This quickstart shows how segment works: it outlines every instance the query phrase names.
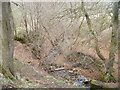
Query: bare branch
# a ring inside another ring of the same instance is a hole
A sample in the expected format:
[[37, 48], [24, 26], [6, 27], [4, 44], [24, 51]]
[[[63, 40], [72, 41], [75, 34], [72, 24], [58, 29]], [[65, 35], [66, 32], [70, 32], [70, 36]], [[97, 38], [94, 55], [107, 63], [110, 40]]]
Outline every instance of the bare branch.
[[86, 18], [89, 29], [91, 33], [94, 37], [95, 41], [95, 47], [97, 55], [101, 58], [101, 60], [105, 61], [106, 60], [104, 56], [102, 55], [98, 45], [98, 40], [95, 34], [93, 29], [92, 28], [92, 24], [88, 14], [86, 11], [85, 6], [84, 8], [84, 3], [82, 1], [82, 5], [81, 9], [84, 14]]

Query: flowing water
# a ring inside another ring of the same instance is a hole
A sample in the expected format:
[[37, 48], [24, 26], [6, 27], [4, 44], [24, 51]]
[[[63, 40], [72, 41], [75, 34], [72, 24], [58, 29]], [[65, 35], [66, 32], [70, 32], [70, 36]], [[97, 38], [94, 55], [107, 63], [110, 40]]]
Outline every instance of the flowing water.
[[88, 79], [84, 76], [79, 76], [72, 74], [72, 75], [65, 70], [59, 70], [61, 71], [56, 71], [51, 74], [58, 77], [61, 77], [67, 80], [73, 84], [73, 85], [78, 86], [81, 88], [90, 88], [90, 85], [83, 83]]
[[[87, 79], [85, 76], [81, 76], [73, 73], [71, 73], [69, 72], [70, 70], [65, 69], [64, 70], [60, 70], [52, 72], [49, 73], [57, 77], [60, 77], [66, 80], [75, 85], [80, 87], [81, 88], [91, 88], [90, 83], [85, 83]], [[77, 53], [73, 53], [76, 55], [72, 55], [74, 56], [70, 59], [74, 60], [74, 62], [79, 61], [82, 59], [82, 62], [79, 62], [82, 64], [87, 63], [88, 60], [89, 62], [89, 65], [86, 66], [90, 66], [87, 68], [89, 68], [94, 64], [91, 64], [93, 62], [91, 60], [93, 60], [93, 58], [89, 56], [79, 53], [76, 54]], [[45, 65], [46, 63], [47, 67], [50, 67], [51, 65], [51, 63], [55, 62], [54, 61], [54, 59], [55, 55], [59, 54], [59, 51], [57, 50], [52, 50], [50, 54], [46, 57], [45, 61]], [[80, 60], [75, 60], [77, 59], [76, 56], [77, 54], [77, 57], [80, 57], [78, 59]], [[52, 64], [52, 67], [55, 67], [56, 68], [53, 64]], [[73, 70], [70, 71], [72, 72], [73, 71], [74, 72], [74, 70]], [[79, 66], [81, 66], [80, 64]], [[83, 66], [85, 66], [84, 64]], [[90, 62], [91, 61], [91, 63]]]

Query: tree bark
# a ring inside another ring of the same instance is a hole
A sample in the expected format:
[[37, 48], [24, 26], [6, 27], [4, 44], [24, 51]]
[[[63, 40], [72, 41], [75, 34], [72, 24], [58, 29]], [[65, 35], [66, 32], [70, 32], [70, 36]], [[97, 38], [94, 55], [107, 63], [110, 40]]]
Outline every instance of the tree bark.
[[23, 18], [25, 29], [27, 37], [28, 42], [30, 38], [29, 37], [28, 27], [27, 16], [27, 12], [26, 14], [27, 11], [25, 9], [24, 3], [22, 3], [22, 7], [23, 13], [22, 11], [23, 17]]
[[14, 26], [12, 13], [11, 8], [10, 2], [3, 2], [2, 5], [2, 34], [1, 32], [2, 36], [2, 73], [7, 77], [13, 80], [15, 80], [14, 75], [13, 60], [13, 56], [14, 42], [14, 32], [15, 28]]
[[115, 58], [115, 54], [117, 49], [117, 40], [118, 36], [117, 38], [118, 34], [117, 36], [118, 28], [118, 2], [115, 2], [113, 5], [113, 20], [112, 31], [111, 42], [109, 55], [109, 59], [107, 61], [106, 66], [106, 70], [107, 68], [106, 73], [110, 76], [112, 74], [113, 70], [113, 66]]
[[90, 31], [93, 36], [94, 36], [95, 42], [95, 46], [96, 52], [99, 57], [99, 59], [100, 57], [102, 61], [103, 60], [106, 64], [105, 69], [106, 67], [106, 72], [104, 76], [103, 75], [103, 79], [107, 82], [114, 82], [115, 80], [114, 76], [112, 75], [113, 71], [113, 66], [115, 58], [115, 55], [117, 47], [117, 39], [118, 25], [118, 2], [114, 2], [113, 7], [113, 25], [112, 30], [111, 43], [109, 53], [109, 59], [108, 60], [102, 55], [98, 45], [98, 39], [97, 39], [95, 34], [92, 28], [92, 24], [90, 19], [88, 13], [87, 13], [83, 3], [82, 1], [82, 10], [86, 18], [87, 23]]
[[[2, 31], [2, 2], [0, 0], [0, 65], [1, 67], [2, 57], [2, 33], [1, 35]], [[1, 72], [1, 68], [0, 70]]]
[[96, 36], [92, 27], [92, 24], [88, 14], [84, 6], [84, 3], [82, 1], [82, 9], [81, 9], [86, 18], [87, 24], [90, 32], [93, 36], [95, 41], [95, 49], [97, 54], [101, 60], [105, 61], [106, 60], [104, 56], [103, 56], [101, 52], [98, 44], [98, 40]]

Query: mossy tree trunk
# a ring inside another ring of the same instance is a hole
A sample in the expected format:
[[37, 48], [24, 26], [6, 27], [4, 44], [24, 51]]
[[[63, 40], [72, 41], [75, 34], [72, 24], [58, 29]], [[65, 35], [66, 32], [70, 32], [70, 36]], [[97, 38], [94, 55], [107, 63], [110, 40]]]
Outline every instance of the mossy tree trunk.
[[84, 6], [84, 4], [82, 1], [82, 8], [81, 9], [86, 18], [87, 23], [89, 30], [93, 36], [95, 41], [95, 49], [97, 54], [101, 60], [105, 63], [106, 63], [105, 67], [106, 69], [105, 76], [104, 74], [103, 79], [107, 82], [111, 82], [115, 81], [115, 79], [113, 75], [112, 76], [113, 72], [113, 66], [115, 58], [115, 54], [117, 47], [117, 37], [118, 23], [118, 2], [114, 2], [113, 7], [113, 25], [112, 30], [111, 43], [109, 53], [109, 58], [107, 59], [103, 56], [100, 50], [100, 48], [98, 44], [98, 40], [96, 36], [92, 27], [92, 24], [88, 14]]
[[13, 61], [13, 50], [14, 46], [13, 48], [14, 44], [13, 46], [14, 42], [14, 33], [13, 33], [15, 28], [14, 27], [13, 18], [11, 9], [11, 5], [10, 2], [2, 2], [2, 33], [1, 32], [0, 34], [2, 34], [2, 72], [5, 76], [13, 80], [15, 80], [14, 76]]
[[105, 61], [106, 60], [104, 56], [103, 56], [101, 52], [98, 44], [98, 40], [95, 33], [94, 32], [93, 28], [92, 27], [92, 23], [90, 18], [84, 6], [84, 3], [82, 1], [82, 8], [81, 9], [86, 18], [87, 24], [90, 32], [93, 36], [95, 41], [95, 49], [97, 54], [101, 60]]
[[113, 19], [112, 23], [113, 21], [112, 30], [111, 42], [109, 54], [109, 58], [106, 63], [106, 76], [107, 74], [106, 79], [109, 81], [113, 81], [114, 79], [113, 77], [112, 79], [113, 75], [112, 74], [113, 70], [113, 66], [115, 58], [115, 55], [117, 47], [117, 40], [118, 36], [117, 38], [118, 34], [117, 36], [118, 28], [118, 2], [114, 2], [113, 7]]
[[[2, 4], [0, 0], [0, 65], [1, 67], [2, 55], [2, 33], [1, 35], [2, 31]], [[1, 73], [1, 68], [0, 71]]]

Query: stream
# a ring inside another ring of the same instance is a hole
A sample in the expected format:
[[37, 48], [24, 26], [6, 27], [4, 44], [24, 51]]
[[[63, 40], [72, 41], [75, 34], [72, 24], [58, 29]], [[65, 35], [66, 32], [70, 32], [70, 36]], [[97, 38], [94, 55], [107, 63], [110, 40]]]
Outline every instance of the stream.
[[82, 88], [90, 88], [90, 86], [89, 82], [85, 76], [81, 76], [73, 75], [72, 73], [72, 75], [65, 70], [62, 70], [58, 71], [52, 72], [52, 75], [59, 77], [63, 77], [61, 78], [65, 79], [71, 83], [76, 86], [78, 86]]
[[[91, 80], [88, 80], [87, 77], [79, 75], [80, 74], [75, 74], [73, 69], [69, 70], [67, 69], [64, 69], [60, 70], [56, 70], [58, 71], [54, 70], [51, 72], [48, 73], [52, 75], [53, 75], [53, 76], [62, 78], [68, 82], [72, 84], [80, 87], [81, 88], [88, 88], [88, 89], [92, 88], [91, 85]], [[56, 50], [52, 50], [48, 56], [46, 57], [45, 61], [45, 65], [47, 68], [52, 67], [54, 67], [54, 69], [59, 68], [55, 66], [57, 65], [51, 64], [55, 61], [54, 60], [55, 55], [59, 54], [60, 52]], [[74, 71], [77, 72], [79, 71]]]

